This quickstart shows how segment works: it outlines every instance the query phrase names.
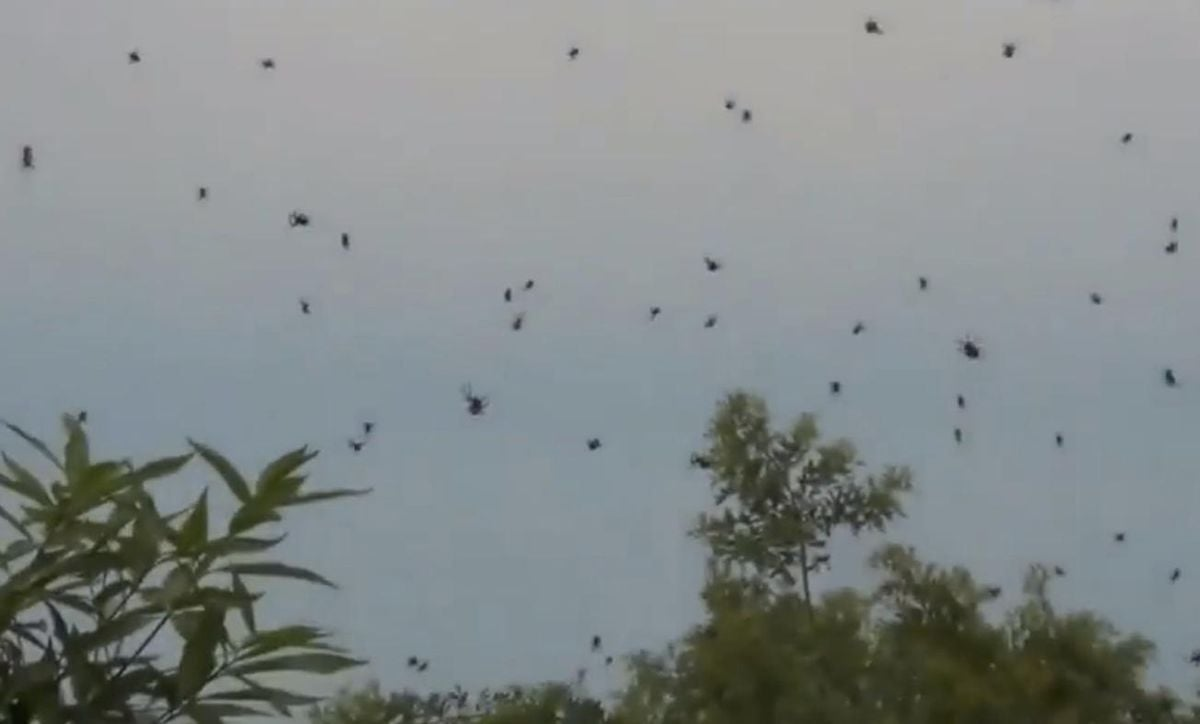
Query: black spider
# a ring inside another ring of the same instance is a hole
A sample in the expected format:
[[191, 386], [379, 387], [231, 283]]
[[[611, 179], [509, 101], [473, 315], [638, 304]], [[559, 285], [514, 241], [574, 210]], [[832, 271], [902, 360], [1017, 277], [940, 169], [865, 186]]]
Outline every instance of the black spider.
[[1173, 233], [1178, 231], [1179, 222], [1178, 217], [1172, 216], [1170, 223], [1170, 229]]
[[373, 432], [375, 425], [375, 423], [371, 421], [367, 421], [362, 423], [363, 432], [365, 436], [370, 436]]
[[347, 441], [351, 450], [356, 453], [361, 452], [366, 442], [359, 440], [351, 439]]
[[275, 62], [273, 58], [262, 58], [260, 62], [261, 67], [265, 69], [275, 69]]
[[350, 246], [350, 235], [346, 232], [342, 232], [340, 237], [340, 241], [341, 245], [344, 250], [349, 250]]
[[1126, 536], [1125, 532], [1118, 532], [1114, 534], [1114, 541], [1118, 543], [1122, 543], [1126, 541]]
[[1002, 588], [998, 586], [988, 586], [983, 589], [984, 595], [990, 599], [998, 598], [1002, 593]]
[[829, 382], [830, 393], [835, 396], [841, 394], [841, 383], [837, 380]]
[[929, 283], [927, 277], [921, 276], [918, 279], [919, 289], [923, 291], [928, 290]]
[[858, 335], [865, 331], [865, 324], [860, 321], [856, 322], [852, 329], [852, 335]]
[[208, 195], [208, 191], [207, 187], [201, 186], [198, 189], [197, 194], [198, 200], [203, 200], [207, 199]]
[[712, 462], [709, 457], [698, 453], [692, 453], [690, 460], [690, 464], [694, 467], [706, 470], [712, 468]]
[[704, 262], [706, 267], [709, 272], [715, 272], [721, 269], [724, 264], [718, 260], [708, 256], [704, 256]]
[[882, 35], [883, 32], [877, 21], [873, 18], [868, 18], [864, 25], [865, 32], [869, 34]]
[[308, 226], [310, 221], [309, 216], [305, 213], [299, 210], [291, 212], [288, 216], [288, 222], [290, 227]]
[[34, 169], [33, 151], [32, 147], [28, 145], [25, 145], [22, 150], [22, 167], [25, 169]]
[[511, 327], [514, 331], [518, 331], [522, 329], [524, 321], [524, 312], [515, 315], [511, 323]]
[[523, 289], [526, 291], [532, 290], [535, 286], [535, 282], [533, 279], [529, 279], [523, 284]]
[[1170, 582], [1174, 583], [1180, 579], [1181, 575], [1181, 569], [1177, 567], [1178, 568], [1174, 568], [1170, 576]]
[[716, 314], [710, 314], [706, 319], [704, 323], [704, 328], [712, 328], [716, 326], [718, 318]]
[[475, 395], [472, 390], [471, 385], [468, 383], [461, 388], [461, 392], [464, 400], [467, 404], [467, 410], [470, 415], [475, 416], [483, 415], [489, 404], [489, 399], [485, 396]]
[[1130, 132], [1126, 132], [1121, 138], [1121, 144], [1129, 144], [1133, 139], [1133, 134]]
[[418, 672], [424, 672], [428, 669], [429, 665], [429, 660], [422, 660], [416, 667]]
[[88, 412], [85, 410], [81, 410], [77, 415], [77, 419], [79, 423], [86, 423], [88, 419]]
[[965, 409], [966, 405], [966, 401], [964, 396], [959, 393], [956, 397], [957, 408], [961, 409]]
[[979, 340], [972, 338], [969, 334], [967, 336], [957, 341], [957, 345], [960, 352], [969, 359], [976, 360], [980, 359], [983, 355], [983, 351]]
[[414, 656], [410, 656], [407, 660], [407, 666], [410, 668], [416, 668], [419, 663], [419, 659]]
[[311, 313], [311, 306], [309, 302], [304, 299], [300, 299], [299, 303], [302, 314], [307, 315]]
[[661, 311], [661, 307], [657, 306], [652, 306], [649, 311], [649, 317], [652, 321], [660, 315]]
[[601, 650], [602, 644], [601, 637], [598, 635], [593, 635], [591, 642], [591, 650], [594, 652]]
[[575, 60], [579, 55], [580, 51], [578, 47], [571, 47], [568, 52], [568, 58], [571, 60]]
[[503, 297], [505, 302], [512, 302], [512, 288], [506, 288], [504, 292]]
[[1178, 241], [1173, 240], [1165, 246], [1164, 251], [1168, 254], [1175, 254], [1178, 250]]
[[741, 116], [742, 123], [748, 123], [752, 121], [753, 116], [751, 110], [747, 109], [743, 109]]
[[1196, 666], [1200, 666], [1200, 648], [1192, 652], [1189, 658], [1190, 663]]
[[955, 427], [954, 430], [954, 436], [956, 444], [961, 444], [963, 440], [963, 433], [961, 428]]
[[1056, 565], [1053, 569], [1054, 574], [1057, 576], [1062, 577], [1066, 575], [1066, 570], [1062, 566]]
[[1055, 438], [1055, 442], [1057, 447], [1062, 448], [1064, 445], [1064, 437], [1062, 433], [1056, 433]]
[[605, 657], [605, 665], [607, 666], [611, 666], [613, 662], [613, 657], [610, 655]]
[[1015, 55], [1016, 49], [1016, 43], [1007, 42], [1003, 44], [1002, 49], [1003, 56], [1006, 58], [1011, 58]]
[[586, 443], [588, 450], [593, 451], [599, 450], [602, 444], [599, 438], [589, 438]]
[[1099, 305], [1103, 303], [1103, 298], [1100, 294], [1096, 292], [1092, 292], [1089, 297], [1091, 302], [1095, 305]]
[[1174, 371], [1170, 368], [1166, 368], [1163, 373], [1163, 379], [1165, 384], [1169, 387], [1176, 387], [1178, 383]]
[[139, 63], [141, 59], [140, 53], [136, 48], [128, 53], [128, 62], [131, 64]]
[[735, 100], [731, 98], [727, 98], [724, 103], [725, 110], [733, 110], [736, 108], [736, 104]]

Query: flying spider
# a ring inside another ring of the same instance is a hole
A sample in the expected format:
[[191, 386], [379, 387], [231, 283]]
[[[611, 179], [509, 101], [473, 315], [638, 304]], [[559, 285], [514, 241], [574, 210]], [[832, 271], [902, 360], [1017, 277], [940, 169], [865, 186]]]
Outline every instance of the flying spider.
[[883, 32], [877, 21], [873, 18], [868, 18], [864, 25], [865, 32], [869, 34], [882, 35]]
[[657, 306], [652, 306], [649, 311], [649, 317], [651, 321], [657, 318], [661, 312], [661, 307]]
[[483, 415], [489, 404], [489, 399], [485, 396], [477, 395], [473, 393], [471, 385], [468, 383], [461, 388], [461, 393], [465, 402], [467, 403], [467, 410], [470, 415], [475, 416]]
[[586, 443], [588, 450], [593, 451], [599, 450], [602, 444], [599, 438], [589, 438]]
[[511, 323], [511, 327], [514, 331], [518, 331], [522, 329], [524, 321], [524, 312], [515, 314]]
[[716, 326], [718, 318], [716, 314], [710, 314], [706, 319], [704, 323], [704, 328], [712, 328]]
[[983, 354], [980, 340], [974, 338], [970, 335], [968, 335], [957, 341], [957, 347], [962, 354], [969, 359], [976, 360], [980, 359]]
[[1016, 44], [1011, 42], [1007, 42], [1003, 44], [1002, 49], [1003, 56], [1006, 58], [1011, 58], [1015, 55], [1016, 49]]
[[704, 262], [706, 267], [709, 272], [715, 272], [721, 269], [723, 265], [720, 261], [708, 256], [704, 256]]
[[297, 210], [290, 213], [289, 212], [288, 219], [289, 226], [294, 228], [300, 226], [308, 226], [310, 220], [308, 215], [306, 213]]

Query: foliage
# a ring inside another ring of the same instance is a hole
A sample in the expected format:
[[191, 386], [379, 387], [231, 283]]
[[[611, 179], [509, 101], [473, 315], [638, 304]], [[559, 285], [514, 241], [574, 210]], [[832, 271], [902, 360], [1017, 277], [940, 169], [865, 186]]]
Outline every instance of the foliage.
[[741, 391], [729, 395], [719, 406], [707, 432], [709, 450], [693, 457], [709, 468], [718, 512], [702, 514], [693, 533], [708, 544], [715, 561], [731, 564], [780, 581], [788, 588], [797, 582], [794, 571], [799, 571], [805, 605], [811, 611], [810, 575], [831, 564], [828, 541], [835, 528], [844, 527], [856, 534], [864, 530], [881, 530], [894, 518], [902, 514], [899, 496], [912, 489], [910, 473], [903, 468], [888, 468], [879, 476], [857, 477], [855, 468], [859, 466], [853, 445], [844, 439], [822, 445], [815, 420], [810, 414], [799, 417], [787, 432], [772, 431], [766, 403], [760, 398]]
[[[857, 477], [854, 449], [846, 442], [820, 443], [814, 419], [802, 416], [787, 433], [772, 432], [765, 403], [750, 395], [735, 392], [720, 405], [708, 431], [709, 448], [692, 459], [710, 471], [717, 510], [701, 517], [693, 534], [709, 545], [710, 563], [702, 594], [706, 618], [661, 652], [642, 651], [628, 657], [629, 681], [605, 710], [566, 685], [511, 689], [500, 705], [478, 706], [461, 692], [462, 706], [445, 707], [447, 696], [429, 696], [416, 718], [372, 718], [358, 713], [384, 711], [379, 707], [327, 709], [313, 724], [453, 723], [526, 724], [569, 722], [592, 724], [1009, 724], [1200, 724], [1200, 716], [1167, 691], [1150, 688], [1142, 681], [1154, 647], [1141, 637], [1123, 635], [1091, 612], [1059, 613], [1050, 600], [1051, 573], [1041, 564], [1029, 567], [1020, 601], [1007, 612], [996, 609], [1001, 590], [976, 581], [966, 569], [925, 563], [907, 546], [883, 544], [868, 561], [878, 580], [871, 588], [832, 590], [816, 598], [790, 572], [813, 573], [834, 529], [882, 531], [901, 511], [899, 497], [912, 488], [907, 471], [891, 467], [878, 477]], [[345, 692], [342, 697], [383, 699], [376, 688], [372, 694]]]
[[491, 724], [603, 724], [606, 720], [604, 711], [599, 702], [581, 695], [570, 686], [554, 683], [530, 687], [515, 686], [495, 691], [485, 689], [473, 696], [461, 689], [442, 694], [436, 693], [423, 696], [407, 691], [385, 695], [381, 693], [378, 682], [372, 682], [362, 689], [344, 689], [331, 701], [313, 708], [310, 714], [310, 724]]
[[[315, 572], [260, 557], [284, 539], [250, 535], [265, 524], [280, 523], [287, 508], [367, 492], [351, 490], [305, 492], [303, 468], [317, 453], [304, 448], [290, 451], [266, 465], [252, 483], [215, 450], [193, 441], [189, 453], [157, 459], [136, 467], [128, 461], [92, 460], [87, 436], [79, 419], [63, 416], [66, 440], [60, 455], [17, 426], [7, 425], [52, 467], [53, 482], [46, 482], [5, 453], [0, 486], [21, 500], [20, 511], [0, 506], [0, 515], [19, 536], [0, 549], [0, 566], [7, 576], [0, 588], [0, 701], [7, 702], [7, 720], [20, 723], [165, 722], [184, 718], [204, 724], [272, 710], [282, 715], [315, 699], [263, 684], [260, 676], [291, 672], [327, 674], [363, 663], [328, 643], [326, 631], [308, 626], [259, 627], [255, 607], [264, 594], [250, 588], [261, 577], [282, 577], [329, 586], [333, 584]], [[184, 469], [196, 456], [203, 460], [226, 486], [238, 504], [223, 533], [211, 524], [207, 487], [190, 507], [168, 514], [160, 513], [150, 490]], [[240, 625], [229, 619], [236, 612]]]

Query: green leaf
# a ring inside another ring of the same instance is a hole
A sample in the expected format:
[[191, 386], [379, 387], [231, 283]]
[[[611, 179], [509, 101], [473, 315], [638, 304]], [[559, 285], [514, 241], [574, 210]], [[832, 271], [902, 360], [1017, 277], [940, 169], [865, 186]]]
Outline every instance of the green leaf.
[[103, 623], [93, 631], [80, 635], [79, 646], [85, 651], [91, 651], [121, 641], [130, 637], [158, 618], [156, 615], [142, 611], [130, 611]]
[[289, 671], [319, 674], [330, 674], [363, 665], [365, 661], [338, 654], [322, 652], [287, 654], [269, 658], [257, 659], [236, 665], [230, 669], [230, 673], [237, 675], [244, 675], [256, 673]]
[[64, 469], [62, 464], [58, 459], [41, 440], [31, 435], [19, 427], [6, 421], [3, 424], [10, 430], [22, 438], [27, 443], [38, 451], [58, 469], [61, 471]]
[[205, 546], [203, 553], [214, 559], [240, 554], [259, 553], [270, 549], [285, 539], [287, 535], [281, 535], [275, 538], [262, 538], [229, 536], [212, 540]]
[[251, 562], [247, 563], [233, 563], [217, 570], [226, 571], [243, 575], [253, 575], [283, 577], [306, 581], [323, 585], [333, 588], [338, 588], [331, 581], [310, 570], [275, 562]]
[[40, 481], [25, 468], [5, 454], [0, 455], [14, 477], [0, 476], [0, 486], [7, 488], [46, 507], [52, 506], [53, 502]]
[[324, 630], [313, 627], [301, 625], [294, 625], [256, 632], [247, 638], [243, 645], [246, 658], [253, 658], [286, 648], [312, 647], [328, 635]]
[[[256, 632], [256, 623], [254, 613], [253, 601], [248, 601], [238, 606], [240, 614], [248, 632], [252, 633]], [[242, 582], [241, 577], [236, 573], [231, 574], [232, 582], [231, 587], [233, 592], [241, 596], [249, 597], [251, 595]]]
[[224, 703], [193, 703], [185, 708], [184, 712], [198, 724], [222, 724], [225, 717], [255, 716], [260, 718], [267, 715], [263, 712], [246, 706]]
[[304, 446], [286, 453], [270, 463], [262, 470], [256, 482], [255, 491], [256, 496], [260, 495], [265, 491], [269, 490], [302, 466], [317, 456], [317, 451], [310, 451]]
[[170, 608], [178, 601], [191, 593], [195, 585], [194, 575], [188, 567], [181, 565], [173, 569], [167, 576], [164, 582], [161, 594], [161, 603]]
[[62, 415], [62, 423], [68, 434], [68, 438], [64, 448], [64, 470], [69, 487], [78, 488], [80, 484], [85, 478], [85, 473], [89, 466], [89, 447], [86, 434], [77, 419], [71, 415]]
[[224, 636], [223, 611], [206, 609], [201, 617], [195, 630], [185, 643], [177, 673], [178, 694], [182, 700], [197, 694], [206, 683], [215, 666], [215, 649]]
[[7, 567], [8, 564], [20, 558], [37, 549], [38, 545], [29, 539], [20, 539], [10, 543], [0, 556], [0, 566]]
[[12, 526], [27, 539], [32, 540], [33, 537], [25, 526], [14, 516], [6, 509], [2, 506], [0, 506], [0, 517]]
[[326, 501], [346, 497], [354, 497], [370, 494], [374, 489], [340, 489], [328, 491], [323, 491], [293, 496], [283, 503], [284, 506], [293, 506]]
[[216, 451], [207, 446], [189, 439], [189, 443], [193, 448], [221, 477], [234, 495], [245, 504], [252, 498], [248, 484], [242, 476], [230, 462]]
[[208, 520], [207, 489], [205, 489], [197, 501], [188, 517], [180, 529], [177, 544], [178, 551], [186, 555], [202, 548], [208, 542]]
[[192, 458], [193, 454], [184, 454], [184, 455], [160, 458], [145, 464], [127, 473], [126, 477], [130, 478], [130, 484], [139, 484], [174, 474], [184, 467]]
[[239, 690], [220, 692], [208, 696], [206, 700], [233, 701], [259, 701], [271, 704], [274, 707], [282, 707], [285, 713], [291, 707], [307, 706], [322, 701], [321, 697], [303, 695], [276, 688], [256, 685]]
[[268, 508], [258, 505], [256, 501], [251, 501], [243, 505], [231, 518], [228, 527], [228, 535], [235, 535], [252, 529], [265, 522], [278, 522], [282, 520], [281, 516]]

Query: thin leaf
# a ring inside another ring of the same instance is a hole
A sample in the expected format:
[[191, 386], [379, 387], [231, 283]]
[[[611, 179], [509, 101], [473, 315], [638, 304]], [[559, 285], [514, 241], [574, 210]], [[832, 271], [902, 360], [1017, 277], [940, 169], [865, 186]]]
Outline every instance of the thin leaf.
[[80, 636], [79, 645], [85, 651], [91, 651], [128, 638], [158, 618], [158, 616], [142, 611], [131, 611], [104, 623], [94, 630]]
[[[253, 633], [257, 631], [252, 600], [238, 606], [239, 612], [248, 632]], [[231, 587], [233, 592], [241, 596], [250, 596], [249, 592], [243, 584], [240, 576], [236, 573], [231, 574], [232, 582]]]
[[340, 489], [328, 491], [323, 491], [298, 495], [292, 497], [282, 504], [285, 506], [292, 506], [326, 501], [346, 497], [353, 497], [366, 495], [374, 491], [368, 487], [367, 489]]
[[208, 539], [208, 520], [207, 487], [197, 501], [188, 517], [180, 529], [177, 543], [177, 547], [180, 553], [187, 554], [202, 548]]
[[256, 481], [255, 494], [259, 495], [290, 475], [302, 466], [317, 456], [317, 451], [309, 451], [307, 445], [303, 447], [287, 452], [264, 467]]
[[216, 570], [226, 571], [243, 575], [252, 575], [282, 577], [306, 581], [323, 585], [333, 588], [338, 588], [335, 584], [322, 576], [310, 570], [301, 567], [297, 567], [275, 562], [250, 562], [248, 563], [234, 563]]
[[227, 459], [210, 447], [189, 439], [189, 443], [193, 448], [221, 477], [234, 495], [244, 504], [252, 498], [249, 486], [243, 477]]
[[6, 521], [12, 526], [28, 540], [33, 540], [33, 537], [26, 527], [14, 516], [10, 513], [2, 506], [0, 506], [0, 518]]
[[321, 674], [330, 674], [363, 665], [365, 661], [334, 653], [317, 652], [313, 653], [287, 654], [265, 659], [258, 659], [239, 664], [230, 669], [230, 673], [244, 675], [255, 673], [288, 671]]
[[89, 447], [86, 434], [75, 416], [69, 415], [62, 415], [62, 422], [68, 434], [68, 438], [64, 448], [64, 470], [68, 484], [72, 487], [78, 487], [84, 478], [84, 474], [89, 466]]
[[0, 454], [3, 460], [13, 475], [11, 479], [5, 476], [0, 476], [0, 485], [9, 489], [46, 507], [52, 506], [53, 502], [45, 488], [37, 478], [25, 468], [5, 454]]
[[275, 538], [261, 538], [228, 536], [210, 541], [205, 547], [203, 552], [214, 560], [227, 556], [262, 552], [270, 549], [285, 539], [287, 535], [281, 535]]
[[27, 443], [40, 453], [55, 466], [58, 470], [63, 471], [64, 469], [62, 464], [58, 459], [41, 440], [33, 436], [14, 424], [4, 421], [3, 424], [10, 430], [22, 438]]
[[248, 637], [244, 644], [244, 658], [253, 658], [286, 648], [311, 647], [328, 635], [324, 630], [313, 627], [301, 625], [292, 625], [263, 631], [259, 631]]
[[186, 641], [178, 669], [177, 679], [178, 693], [182, 700], [197, 694], [206, 683], [215, 666], [215, 651], [224, 634], [223, 621], [223, 612], [206, 609], [192, 635]]

